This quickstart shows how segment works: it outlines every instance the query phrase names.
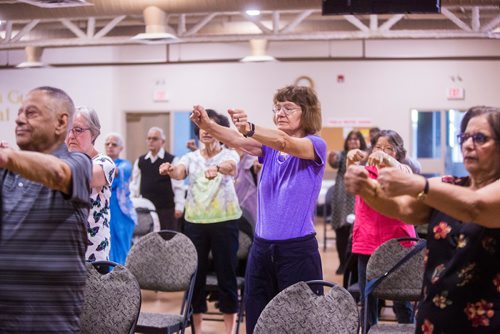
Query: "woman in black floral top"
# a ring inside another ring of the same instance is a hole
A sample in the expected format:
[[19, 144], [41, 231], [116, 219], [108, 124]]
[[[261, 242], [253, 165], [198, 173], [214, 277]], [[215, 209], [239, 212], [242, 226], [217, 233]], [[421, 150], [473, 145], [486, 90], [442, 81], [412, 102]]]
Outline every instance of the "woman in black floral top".
[[473, 107], [464, 115], [458, 137], [461, 145], [464, 165], [470, 176], [459, 178], [450, 176], [427, 180], [420, 176], [403, 174], [397, 169], [387, 168], [381, 171], [377, 182], [368, 179], [363, 172], [355, 167], [348, 170], [345, 179], [347, 189], [364, 197], [375, 209], [413, 224], [429, 223], [423, 293], [417, 315], [417, 333], [500, 333], [500, 109], [489, 107]]

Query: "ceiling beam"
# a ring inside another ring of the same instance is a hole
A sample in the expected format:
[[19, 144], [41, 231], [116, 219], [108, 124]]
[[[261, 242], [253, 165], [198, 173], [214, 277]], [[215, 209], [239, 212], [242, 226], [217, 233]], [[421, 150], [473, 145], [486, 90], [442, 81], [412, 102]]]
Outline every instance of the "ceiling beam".
[[95, 34], [94, 38], [99, 39], [97, 38], [101, 38], [106, 35], [122, 21], [127, 17], [124, 15], [122, 15], [114, 18], [103, 27], [100, 31]]

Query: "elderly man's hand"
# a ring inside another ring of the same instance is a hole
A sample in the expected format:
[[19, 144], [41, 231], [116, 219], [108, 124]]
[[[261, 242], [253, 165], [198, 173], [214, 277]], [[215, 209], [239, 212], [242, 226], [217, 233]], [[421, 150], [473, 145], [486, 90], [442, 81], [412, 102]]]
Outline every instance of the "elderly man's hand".
[[9, 146], [8, 145], [6, 146], [0, 146], [0, 168], [5, 168], [9, 160], [9, 155], [12, 151], [12, 149], [7, 147]]

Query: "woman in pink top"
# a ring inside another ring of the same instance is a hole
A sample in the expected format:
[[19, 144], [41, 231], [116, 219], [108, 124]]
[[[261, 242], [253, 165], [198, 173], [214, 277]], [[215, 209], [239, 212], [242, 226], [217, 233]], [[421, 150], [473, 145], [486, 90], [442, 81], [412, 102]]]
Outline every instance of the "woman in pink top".
[[[363, 299], [366, 276], [366, 269], [369, 258], [376, 248], [390, 239], [404, 237], [416, 237], [414, 226], [386, 216], [371, 208], [362, 197], [357, 196], [355, 206], [355, 219], [352, 240], [352, 253], [358, 255], [358, 280]], [[413, 174], [410, 167], [402, 163], [406, 156], [403, 140], [398, 133], [392, 130], [382, 130], [375, 139], [375, 143], [370, 154], [357, 149], [349, 151], [347, 158], [347, 166], [358, 164], [363, 161], [367, 161], [366, 169], [371, 179], [377, 179], [379, 170], [385, 167], [397, 167], [409, 174]], [[411, 307], [408, 303], [394, 301], [394, 310], [399, 323], [413, 323]], [[369, 297], [368, 304], [368, 328], [377, 322], [378, 314], [377, 300]]]

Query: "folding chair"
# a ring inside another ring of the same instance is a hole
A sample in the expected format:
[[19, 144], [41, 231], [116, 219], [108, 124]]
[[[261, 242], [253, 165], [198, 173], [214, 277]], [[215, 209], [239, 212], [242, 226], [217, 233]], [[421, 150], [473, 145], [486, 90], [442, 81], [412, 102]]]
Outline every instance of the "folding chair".
[[[388, 241], [377, 248], [371, 256], [368, 262], [366, 275], [367, 281], [365, 288], [364, 313], [363, 324], [366, 324], [368, 311], [368, 296], [371, 295], [376, 298], [397, 301], [411, 301], [416, 302], [420, 299], [423, 281], [424, 267], [424, 253], [426, 241], [422, 239], [410, 238], [396, 238]], [[380, 333], [394, 332], [401, 333], [415, 333], [415, 324], [376, 324], [370, 327], [369, 333], [373, 334]], [[366, 326], [363, 326], [363, 333], [366, 333]]]
[[152, 232], [139, 239], [130, 251], [126, 261], [126, 266], [134, 275], [137, 279], [141, 289], [168, 292], [184, 291], [184, 297], [179, 314], [163, 313], [153, 313], [141, 312], [136, 327], [136, 332], [145, 333], [168, 333], [179, 332], [184, 333], [186, 327], [192, 323], [192, 315], [191, 302], [197, 265], [197, 255], [196, 250], [190, 239], [179, 232], [165, 230], [157, 232]]
[[130, 334], [134, 333], [141, 306], [141, 294], [138, 282], [129, 270], [123, 266], [113, 262], [107, 261], [97, 261], [92, 263], [86, 262], [87, 274], [87, 280], [84, 292], [84, 304], [81, 316], [81, 332], [84, 334], [103, 333]]
[[[305, 334], [313, 333], [318, 334], [357, 334], [359, 329], [358, 318], [358, 311], [356, 303], [350, 294], [342, 287], [334, 283], [323, 281], [311, 281], [307, 282], [299, 282], [283, 290], [270, 301], [260, 315], [253, 334], [280, 334], [284, 333]], [[330, 291], [324, 295], [318, 295], [317, 291], [323, 291], [324, 286], [331, 287]]]

